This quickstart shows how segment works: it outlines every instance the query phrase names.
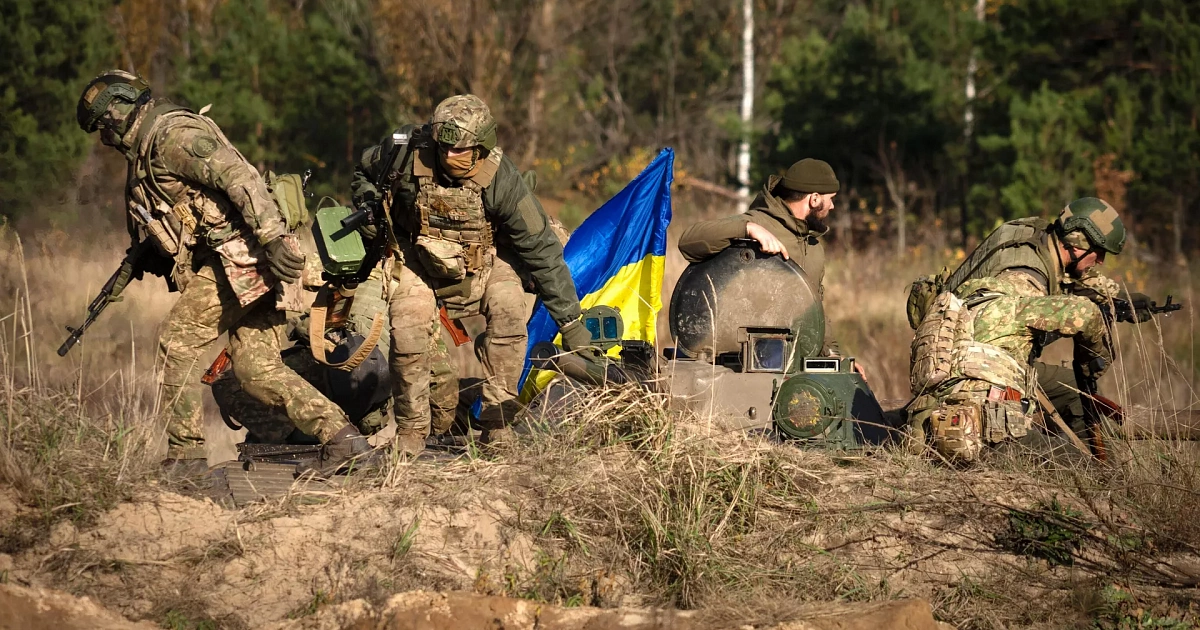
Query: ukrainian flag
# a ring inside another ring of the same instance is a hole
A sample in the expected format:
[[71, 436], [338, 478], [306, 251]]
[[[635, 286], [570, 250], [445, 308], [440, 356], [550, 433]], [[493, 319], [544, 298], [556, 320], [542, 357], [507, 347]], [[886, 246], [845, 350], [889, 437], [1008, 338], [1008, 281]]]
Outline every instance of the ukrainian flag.
[[[662, 306], [661, 291], [664, 272], [668, 225], [671, 218], [671, 194], [674, 154], [672, 148], [665, 148], [644, 170], [621, 191], [593, 213], [574, 231], [564, 248], [564, 257], [573, 278], [582, 309], [605, 304], [619, 310], [624, 321], [624, 339], [655, 342], [656, 318]], [[538, 304], [528, 324], [528, 347], [547, 339], [561, 344], [556, 325], [543, 305]], [[527, 403], [553, 378], [554, 373], [532, 370], [528, 352], [521, 382], [521, 401]], [[609, 351], [615, 356], [619, 351], [618, 346]]]

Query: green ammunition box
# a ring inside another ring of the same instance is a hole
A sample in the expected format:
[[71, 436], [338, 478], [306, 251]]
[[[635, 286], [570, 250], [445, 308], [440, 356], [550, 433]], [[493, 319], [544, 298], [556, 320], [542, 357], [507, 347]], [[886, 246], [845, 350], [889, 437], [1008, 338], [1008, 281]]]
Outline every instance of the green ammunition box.
[[361, 236], [357, 230], [343, 227], [340, 221], [354, 213], [353, 209], [341, 206], [320, 208], [316, 213], [313, 225], [313, 233], [324, 270], [329, 276], [336, 277], [350, 276], [358, 272], [366, 256], [366, 250]]

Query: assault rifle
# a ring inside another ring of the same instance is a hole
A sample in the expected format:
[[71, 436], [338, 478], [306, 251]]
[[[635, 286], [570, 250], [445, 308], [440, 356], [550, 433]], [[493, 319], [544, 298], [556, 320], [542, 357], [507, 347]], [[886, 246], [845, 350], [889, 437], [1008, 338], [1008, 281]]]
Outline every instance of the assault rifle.
[[413, 129], [413, 135], [397, 130], [391, 135], [391, 145], [388, 149], [374, 182], [375, 193], [357, 204], [354, 212], [341, 220], [342, 229], [355, 230], [367, 225], [374, 226], [374, 235], [366, 245], [366, 255], [358, 272], [347, 284], [357, 284], [366, 280], [374, 268], [387, 253], [388, 243], [388, 219], [384, 205], [384, 197], [391, 188], [399, 174], [396, 167], [403, 164], [407, 159], [420, 128]]
[[[414, 147], [419, 147], [424, 138], [423, 127], [414, 127], [410, 134], [398, 130], [392, 133], [391, 145], [387, 150], [382, 166], [373, 183], [376, 193], [357, 204], [355, 211], [339, 221], [343, 229], [353, 230], [365, 225], [374, 226], [375, 235], [366, 246], [366, 255], [359, 271], [348, 283], [358, 283], [366, 280], [374, 268], [387, 253], [388, 241], [388, 219], [384, 205], [384, 197], [392, 188], [399, 173], [397, 168], [406, 162]], [[450, 334], [456, 347], [467, 343], [471, 339], [460, 320], [451, 320], [445, 306], [440, 304], [439, 319]]]
[[1094, 456], [1100, 461], [1107, 461], [1107, 452], [1103, 437], [1103, 419], [1114, 404], [1100, 396], [1098, 392], [1098, 379], [1093, 375], [1105, 369], [1106, 361], [1102, 358], [1096, 357], [1086, 365], [1075, 363], [1073, 369], [1084, 411], [1084, 415], [1088, 428], [1088, 442]]
[[1173, 295], [1168, 295], [1164, 304], [1160, 305], [1144, 294], [1135, 293], [1130, 295], [1128, 299], [1119, 297], [1111, 298], [1111, 304], [1106, 300], [1099, 300], [1099, 307], [1106, 320], [1127, 323], [1143, 323], [1148, 321], [1155, 315], [1173, 312], [1181, 309], [1183, 304], [1179, 302], [1173, 302]]
[[117, 298], [131, 280], [140, 278], [139, 267], [142, 258], [153, 251], [153, 242], [149, 239], [144, 239], [130, 249], [118, 268], [106, 282], [88, 307], [86, 319], [79, 327], [66, 326], [69, 335], [57, 351], [58, 356], [64, 357], [82, 337], [86, 331], [99, 317], [109, 304]]

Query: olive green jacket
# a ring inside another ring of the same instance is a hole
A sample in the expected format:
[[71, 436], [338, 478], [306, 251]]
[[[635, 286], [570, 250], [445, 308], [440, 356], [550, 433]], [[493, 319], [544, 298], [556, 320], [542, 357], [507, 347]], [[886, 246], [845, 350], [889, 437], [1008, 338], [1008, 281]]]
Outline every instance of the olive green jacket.
[[[575, 286], [563, 257], [563, 248], [540, 203], [530, 190], [516, 165], [505, 154], [493, 179], [484, 189], [482, 195], [484, 208], [497, 235], [497, 248], [502, 251], [508, 248], [523, 265], [538, 294], [554, 321], [561, 326], [579, 318], [581, 312]], [[407, 158], [397, 166], [392, 211], [393, 223], [397, 226], [410, 225], [400, 213], [416, 213], [415, 202], [419, 184], [412, 172], [417, 143], [430, 142], [427, 128], [408, 125], [399, 130], [410, 133], [414, 145]], [[355, 206], [373, 196], [381, 196], [374, 183], [392, 146], [392, 137], [390, 133], [381, 143], [364, 151], [351, 184]], [[397, 233], [397, 239], [406, 239], [412, 235]]]
[[[796, 218], [780, 199], [774, 196], [771, 192], [782, 178], [772, 174], [760, 193], [751, 203], [747, 213], [693, 224], [681, 235], [678, 246], [685, 259], [693, 263], [705, 260], [730, 247], [732, 239], [747, 238], [746, 224], [753, 222], [765, 228], [778, 238], [787, 250], [790, 259], [796, 262], [816, 285], [818, 295], [823, 299], [823, 279], [825, 263], [824, 247], [818, 238], [824, 234], [810, 230], [806, 222]], [[840, 353], [829, 322], [826, 317], [824, 351], [835, 355]]]

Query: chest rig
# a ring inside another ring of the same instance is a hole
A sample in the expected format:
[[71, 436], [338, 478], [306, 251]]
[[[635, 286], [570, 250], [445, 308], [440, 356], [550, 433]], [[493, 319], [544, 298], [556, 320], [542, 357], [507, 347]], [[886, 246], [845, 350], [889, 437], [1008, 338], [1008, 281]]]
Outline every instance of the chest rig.
[[422, 267], [433, 278], [445, 281], [462, 281], [485, 272], [490, 266], [490, 254], [494, 245], [494, 232], [483, 202], [483, 192], [492, 181], [498, 169], [503, 151], [497, 146], [478, 165], [476, 174], [469, 179], [461, 180], [454, 186], [444, 186], [439, 183], [434, 167], [437, 156], [435, 147], [421, 147], [416, 155], [413, 164], [413, 175], [418, 186], [408, 224], [408, 229]]
[[218, 247], [238, 234], [238, 229], [228, 218], [237, 214], [223, 194], [204, 187], [196, 187], [154, 167], [156, 145], [164, 133], [182, 117], [202, 124], [222, 146], [232, 147], [221, 131], [206, 117], [194, 114], [189, 109], [164, 101], [152, 108], [138, 130], [128, 173], [127, 196], [131, 235], [140, 226], [154, 242], [162, 254], [177, 258], [196, 244], [198, 238], [203, 238], [211, 247]]
[[175, 115], [190, 113], [186, 108], [169, 103], [154, 104], [142, 122], [132, 148], [133, 158], [129, 163], [126, 192], [128, 228], [132, 237], [136, 238], [139, 226], [153, 242], [161, 254], [171, 257], [178, 257], [190, 244], [190, 240], [195, 229], [195, 222], [189, 212], [182, 220], [175, 210], [175, 200], [155, 179], [150, 162], [153, 144], [164, 122]]

